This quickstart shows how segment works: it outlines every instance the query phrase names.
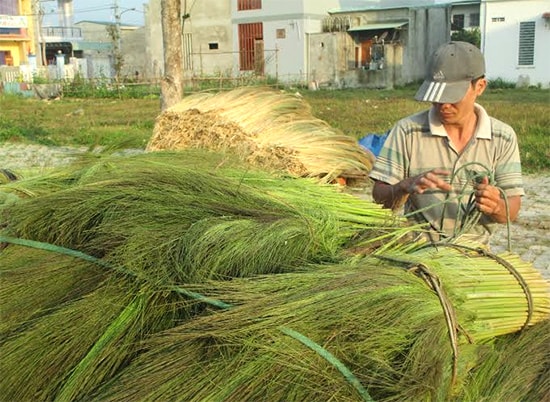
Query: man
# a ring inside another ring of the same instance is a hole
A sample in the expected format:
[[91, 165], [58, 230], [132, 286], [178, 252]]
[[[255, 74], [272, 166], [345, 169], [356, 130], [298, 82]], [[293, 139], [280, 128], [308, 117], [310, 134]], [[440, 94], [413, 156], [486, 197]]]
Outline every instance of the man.
[[484, 57], [478, 48], [466, 42], [451, 42], [443, 45], [432, 54], [429, 62], [425, 80], [415, 95], [415, 99], [432, 103], [432, 108], [400, 120], [394, 127], [385, 142], [370, 174], [374, 181], [373, 198], [377, 202], [394, 209], [404, 204], [405, 214], [413, 221], [426, 224], [430, 240], [436, 242], [465, 235], [481, 243], [487, 243], [496, 223], [504, 223], [515, 220], [519, 212], [523, 194], [520, 159], [516, 135], [511, 127], [491, 117], [476, 101], [486, 88]]

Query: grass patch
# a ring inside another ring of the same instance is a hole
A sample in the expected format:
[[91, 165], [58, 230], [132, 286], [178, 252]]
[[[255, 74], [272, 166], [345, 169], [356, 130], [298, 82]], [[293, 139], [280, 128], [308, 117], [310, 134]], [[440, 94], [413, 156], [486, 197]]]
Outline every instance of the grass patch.
[[[326, 121], [333, 126], [358, 139], [369, 133], [382, 133], [391, 128], [396, 121], [408, 115], [428, 108], [430, 104], [414, 101], [415, 87], [404, 87], [392, 91], [382, 90], [309, 91], [301, 91], [302, 95], [312, 105], [314, 115]], [[490, 115], [512, 126], [517, 133], [524, 172], [537, 172], [550, 170], [550, 115], [549, 111], [550, 97], [550, 90], [535, 88], [512, 89], [499, 88], [487, 90], [479, 99], [479, 103], [483, 105]]]
[[[156, 118], [160, 112], [160, 100], [154, 97], [120, 99], [116, 98], [74, 98], [68, 97], [55, 101], [43, 101], [12, 96], [0, 95], [0, 143], [8, 141], [49, 145], [107, 146], [122, 142], [136, 148], [144, 148], [152, 134]], [[298, 92], [311, 106], [313, 114], [346, 134], [358, 139], [369, 133], [382, 133], [391, 128], [397, 120], [428, 107], [426, 103], [418, 102], [413, 99], [417, 86], [408, 86], [391, 90], [367, 90], [363, 89], [311, 91], [293, 88], [289, 92]], [[548, 142], [550, 135], [550, 115], [548, 106], [550, 101], [550, 90], [537, 88], [500, 88], [488, 89], [479, 101], [491, 115], [511, 125], [518, 135], [523, 166], [526, 173], [550, 169], [550, 152]]]
[[15, 142], [62, 146], [66, 145], [85, 146], [99, 145], [107, 146], [122, 140], [127, 142], [129, 146], [137, 148], [144, 148], [152, 134], [155, 119], [160, 110], [160, 103], [158, 99], [81, 99], [65, 98], [55, 101], [47, 101], [2, 95], [0, 99], [0, 109], [2, 113], [0, 120], [0, 142], [10, 141]]

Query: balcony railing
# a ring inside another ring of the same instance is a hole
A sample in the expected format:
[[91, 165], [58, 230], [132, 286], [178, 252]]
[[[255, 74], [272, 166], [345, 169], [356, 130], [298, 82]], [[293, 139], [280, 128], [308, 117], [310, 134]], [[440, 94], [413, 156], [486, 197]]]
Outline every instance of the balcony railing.
[[70, 41], [71, 40], [82, 40], [82, 32], [81, 28], [71, 27], [43, 27], [41, 30], [41, 34], [46, 41], [51, 40], [59, 41], [64, 40]]

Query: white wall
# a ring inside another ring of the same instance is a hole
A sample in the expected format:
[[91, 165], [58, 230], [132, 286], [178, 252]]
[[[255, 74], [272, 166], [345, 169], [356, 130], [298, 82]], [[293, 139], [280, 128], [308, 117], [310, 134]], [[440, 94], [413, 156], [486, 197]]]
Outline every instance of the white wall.
[[[320, 33], [322, 20], [329, 15], [327, 10], [341, 6], [342, 0], [262, 0], [262, 10], [237, 11], [237, 0], [232, 0], [232, 16], [234, 49], [239, 50], [238, 35], [238, 25], [244, 23], [263, 22], [264, 45], [266, 58], [265, 73], [271, 76], [276, 76], [281, 80], [287, 82], [305, 82], [307, 78], [308, 65], [307, 54], [307, 33]], [[285, 29], [285, 38], [277, 38], [277, 29]], [[238, 67], [238, 59], [236, 58], [235, 63]]]
[[[492, 79], [500, 78], [509, 81], [515, 82], [528, 80], [530, 85], [541, 85], [545, 87], [550, 87], [550, 22], [542, 18], [542, 13], [550, 11], [550, 0], [522, 0], [518, 1], [502, 0], [482, 0], [480, 20], [482, 33], [482, 47], [486, 60], [487, 78]], [[520, 22], [535, 21], [535, 47], [534, 66], [518, 66], [519, 28]], [[504, 21], [494, 21], [494, 19], [504, 18]]]

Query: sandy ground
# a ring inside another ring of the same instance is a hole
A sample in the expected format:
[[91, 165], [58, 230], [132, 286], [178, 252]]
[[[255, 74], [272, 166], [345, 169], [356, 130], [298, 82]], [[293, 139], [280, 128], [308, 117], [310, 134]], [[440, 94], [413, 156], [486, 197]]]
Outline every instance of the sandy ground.
[[[524, 184], [526, 195], [522, 201], [522, 208], [518, 220], [511, 225], [510, 236], [511, 250], [521, 256], [523, 260], [531, 262], [533, 266], [542, 272], [546, 279], [550, 280], [550, 238], [549, 234], [550, 224], [550, 175], [524, 175]], [[12, 169], [16, 171], [31, 168], [46, 168], [70, 162], [72, 154], [84, 151], [86, 148], [50, 147], [35, 145], [9, 144], [0, 144], [0, 168]], [[495, 235], [491, 242], [491, 251], [498, 252], [505, 250], [508, 244], [508, 233], [504, 225]]]

